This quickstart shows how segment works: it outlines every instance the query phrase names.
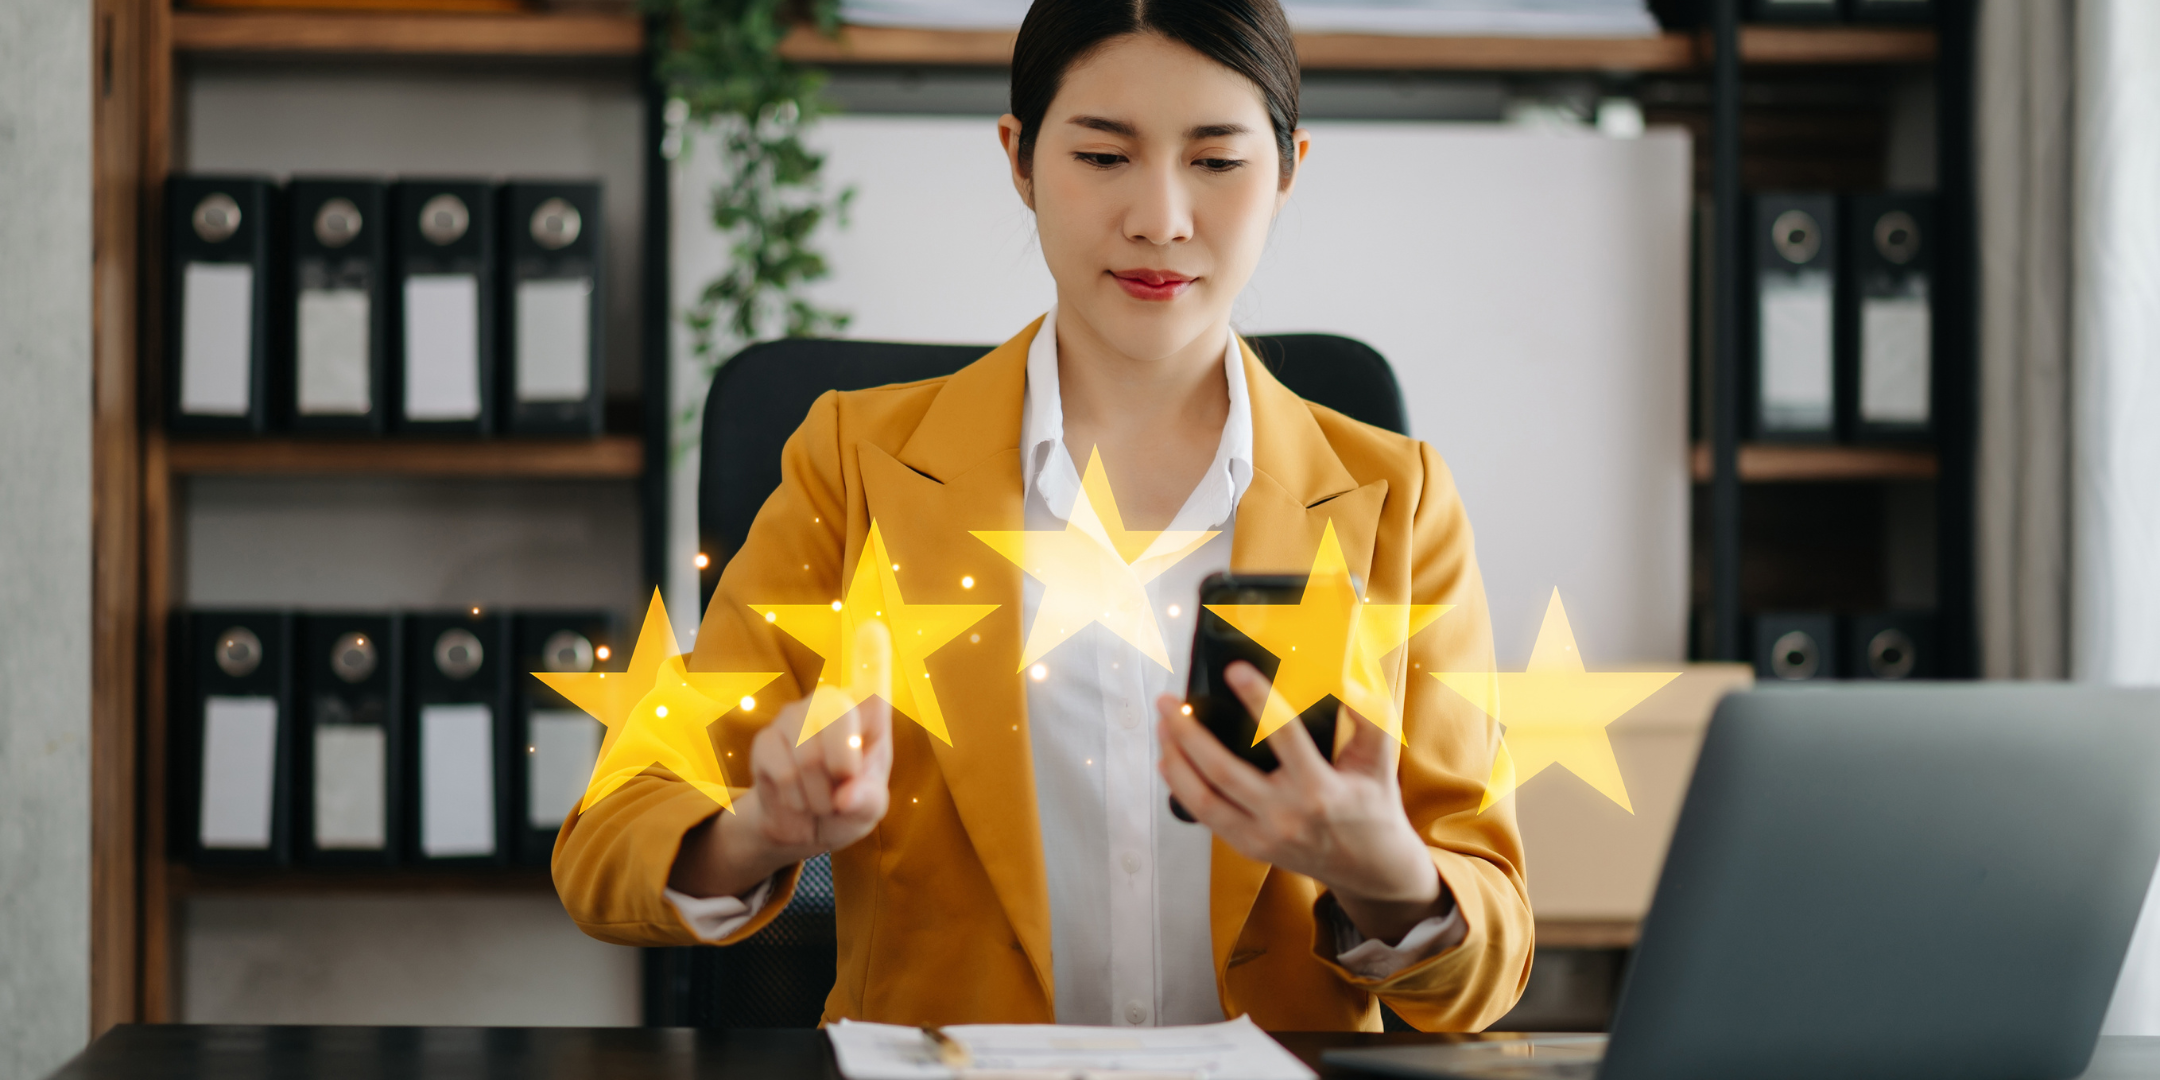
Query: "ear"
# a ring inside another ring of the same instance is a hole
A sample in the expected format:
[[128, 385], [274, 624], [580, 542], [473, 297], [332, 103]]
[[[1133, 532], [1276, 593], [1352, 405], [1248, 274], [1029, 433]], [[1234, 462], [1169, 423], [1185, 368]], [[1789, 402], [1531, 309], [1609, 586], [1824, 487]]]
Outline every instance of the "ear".
[[1022, 165], [1019, 154], [1021, 123], [1015, 115], [1009, 113], [1002, 116], [998, 123], [999, 140], [1007, 156], [1014, 188], [1030, 211], [1034, 210], [1031, 179]]
[[1278, 214], [1286, 202], [1298, 178], [1302, 173], [1302, 169], [1311, 147], [1312, 141], [1310, 132], [1302, 127], [1294, 130], [1292, 134], [1295, 163], [1290, 176], [1280, 184], [1276, 209]]

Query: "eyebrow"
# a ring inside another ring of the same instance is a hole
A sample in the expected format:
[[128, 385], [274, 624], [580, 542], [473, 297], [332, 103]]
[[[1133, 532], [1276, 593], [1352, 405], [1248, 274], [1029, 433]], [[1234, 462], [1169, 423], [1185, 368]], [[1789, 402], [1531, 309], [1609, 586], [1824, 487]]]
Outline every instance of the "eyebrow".
[[[1068, 122], [1081, 127], [1100, 131], [1128, 138], [1139, 138], [1137, 127], [1128, 122], [1106, 117], [1083, 115], [1070, 118]], [[1185, 133], [1187, 141], [1247, 134], [1251, 130], [1244, 125], [1235, 123], [1218, 123], [1194, 126]]]

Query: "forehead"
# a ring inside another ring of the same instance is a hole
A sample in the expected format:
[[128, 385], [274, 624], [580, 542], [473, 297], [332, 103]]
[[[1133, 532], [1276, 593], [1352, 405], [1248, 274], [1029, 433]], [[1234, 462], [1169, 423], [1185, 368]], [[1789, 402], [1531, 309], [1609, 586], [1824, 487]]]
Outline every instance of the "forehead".
[[1184, 44], [1153, 34], [1132, 34], [1110, 40], [1083, 57], [1067, 70], [1046, 117], [1046, 129], [1071, 126], [1066, 122], [1077, 116], [1101, 117], [1125, 122], [1144, 132], [1181, 132], [1197, 126], [1232, 123], [1244, 125], [1252, 134], [1265, 136], [1270, 129], [1265, 101], [1258, 87], [1248, 78]]

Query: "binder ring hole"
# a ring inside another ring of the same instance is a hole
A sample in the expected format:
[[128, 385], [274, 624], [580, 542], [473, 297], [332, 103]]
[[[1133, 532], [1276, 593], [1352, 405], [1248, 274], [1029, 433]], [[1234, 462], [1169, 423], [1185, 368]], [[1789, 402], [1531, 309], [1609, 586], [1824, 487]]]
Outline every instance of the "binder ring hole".
[[231, 238], [238, 231], [242, 218], [240, 207], [232, 197], [222, 192], [210, 194], [198, 202], [191, 216], [192, 227], [202, 240], [209, 243], [219, 243]]
[[456, 194], [440, 193], [429, 199], [421, 209], [419, 227], [424, 238], [439, 246], [446, 246], [462, 238], [467, 232], [470, 222], [470, 215], [465, 203]]
[[1788, 632], [1777, 639], [1771, 649], [1771, 666], [1773, 674], [1782, 680], [1799, 681], [1813, 678], [1819, 670], [1821, 661], [1819, 648], [1813, 637], [1803, 631], [1794, 630]]
[[351, 684], [363, 683], [376, 671], [378, 661], [376, 648], [372, 640], [363, 633], [353, 632], [342, 635], [333, 645], [330, 660], [333, 673], [344, 682]]
[[571, 630], [558, 630], [547, 638], [543, 646], [543, 665], [551, 672], [575, 673], [591, 671], [595, 658], [594, 646], [586, 636]]
[[536, 243], [547, 250], [558, 250], [575, 242], [580, 234], [582, 224], [580, 212], [566, 200], [558, 197], [545, 200], [535, 209], [530, 222], [531, 234]]
[[226, 675], [237, 678], [251, 674], [260, 666], [263, 654], [261, 642], [254, 632], [243, 626], [235, 626], [228, 629], [220, 635], [214, 650], [214, 658], [217, 665]]
[[356, 205], [347, 198], [337, 197], [325, 201], [318, 210], [313, 223], [314, 235], [324, 247], [339, 248], [348, 244], [358, 236], [362, 227], [362, 217]]
[[1892, 211], [1883, 215], [1877, 220], [1874, 231], [1874, 240], [1879, 252], [1885, 260], [1897, 265], [1908, 264], [1918, 255], [1921, 241], [1919, 228], [1914, 218], [1906, 211]]
[[1820, 229], [1815, 219], [1804, 211], [1795, 209], [1785, 211], [1776, 218], [1771, 229], [1774, 247], [1781, 257], [1793, 264], [1804, 264], [1812, 260], [1821, 249]]
[[453, 628], [441, 633], [434, 646], [434, 658], [440, 673], [452, 679], [461, 680], [473, 676], [482, 665], [484, 653], [480, 640], [467, 629]]
[[1913, 672], [1916, 662], [1916, 649], [1912, 638], [1902, 630], [1890, 628], [1879, 632], [1871, 639], [1868, 650], [1868, 662], [1871, 674], [1880, 679], [1897, 680], [1909, 677]]

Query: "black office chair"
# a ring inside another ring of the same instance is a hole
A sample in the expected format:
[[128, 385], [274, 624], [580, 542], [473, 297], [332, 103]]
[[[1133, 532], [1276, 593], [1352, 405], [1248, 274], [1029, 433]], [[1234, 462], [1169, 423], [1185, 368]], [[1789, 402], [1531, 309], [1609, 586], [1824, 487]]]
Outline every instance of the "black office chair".
[[[747, 347], [719, 370], [705, 403], [699, 498], [700, 549], [715, 556], [702, 575], [701, 603], [708, 603], [725, 561], [741, 547], [757, 511], [780, 482], [781, 448], [821, 393], [927, 379], [949, 374], [986, 354], [992, 346], [934, 345], [823, 339], [786, 339]], [[821, 855], [806, 864], [792, 902], [764, 931], [730, 948], [648, 949], [645, 972], [645, 1011], [648, 1024], [705, 1027], [815, 1027], [837, 968], [830, 858]], [[1294, 393], [1376, 426], [1403, 433], [1407, 426], [1401, 391], [1386, 361], [1367, 344], [1327, 334], [1283, 334], [1247, 338], [1256, 355]]]

